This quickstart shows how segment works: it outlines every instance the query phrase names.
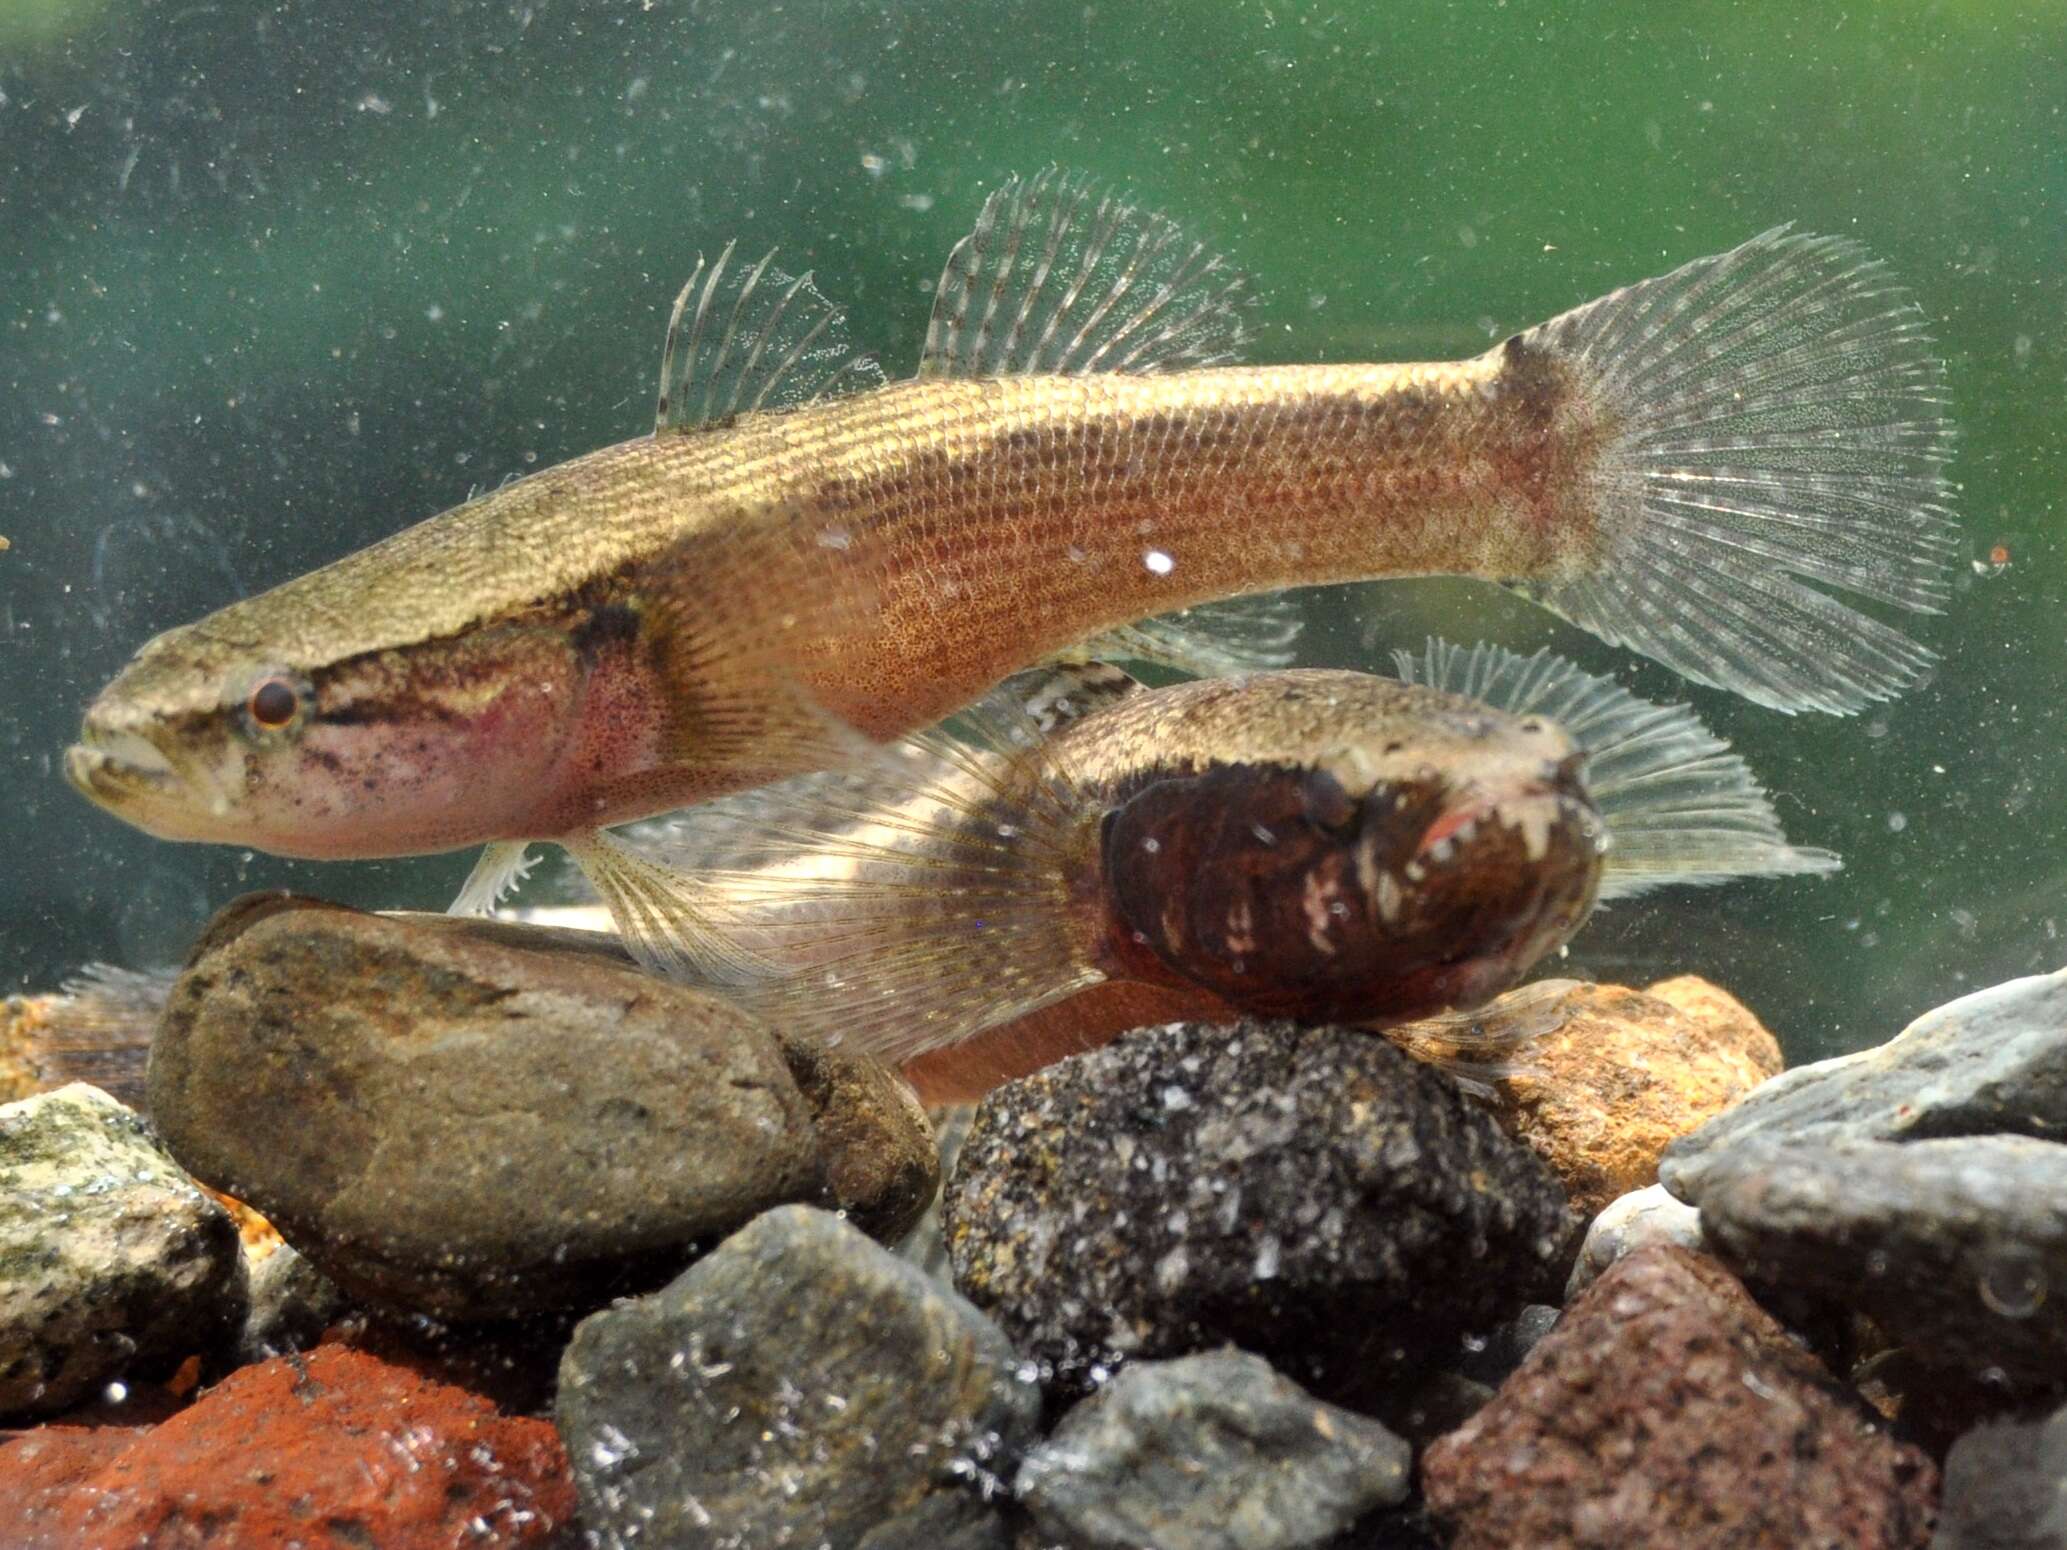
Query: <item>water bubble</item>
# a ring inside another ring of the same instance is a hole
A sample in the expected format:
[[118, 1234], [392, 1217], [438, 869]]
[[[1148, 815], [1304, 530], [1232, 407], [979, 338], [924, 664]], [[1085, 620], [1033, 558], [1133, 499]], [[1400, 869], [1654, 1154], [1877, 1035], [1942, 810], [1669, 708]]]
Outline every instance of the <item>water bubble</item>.
[[1158, 549], [1152, 549], [1145, 552], [1142, 562], [1151, 573], [1158, 575], [1169, 575], [1174, 568], [1174, 559], [1167, 553]]
[[1984, 1270], [1978, 1284], [1978, 1292], [1982, 1302], [1992, 1312], [2005, 1318], [2020, 1319], [2031, 1317], [2043, 1305], [2049, 1290], [2048, 1278], [2042, 1265], [2027, 1254], [2019, 1252], [2000, 1256]]

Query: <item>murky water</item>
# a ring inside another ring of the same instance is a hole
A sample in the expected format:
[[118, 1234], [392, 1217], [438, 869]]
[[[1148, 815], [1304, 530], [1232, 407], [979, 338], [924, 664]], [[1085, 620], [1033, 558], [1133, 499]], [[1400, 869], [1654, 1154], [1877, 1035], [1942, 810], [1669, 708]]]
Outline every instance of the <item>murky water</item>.
[[[1057, 161], [1121, 180], [1235, 254], [1266, 291], [1259, 360], [1454, 356], [1612, 287], [1783, 222], [1857, 237], [1890, 261], [1937, 323], [1958, 400], [1966, 550], [1950, 610], [1918, 630], [1944, 657], [1930, 684], [1854, 719], [1785, 718], [1704, 690], [1691, 695], [1777, 792], [1792, 839], [1842, 850], [1846, 872], [1628, 904], [1594, 922], [1574, 952], [1584, 966], [1624, 979], [1695, 969], [1732, 986], [1770, 1019], [1797, 1059], [1886, 1037], [1912, 1013], [1978, 985], [2067, 962], [2060, 690], [2067, 664], [2067, 136], [2067, 22], [2055, 8], [1901, 3], [1812, 13], [1774, 2], [1685, 14], [1671, 8], [1069, 3], [330, 6], [31, 0], [0, 10], [0, 536], [0, 745], [8, 777], [0, 813], [0, 989], [45, 984], [85, 959], [170, 955], [215, 904], [250, 886], [286, 883], [361, 903], [441, 905], [468, 859], [318, 866], [156, 842], [91, 809], [64, 786], [55, 763], [86, 697], [151, 633], [335, 556], [514, 475], [643, 429], [667, 305], [697, 256], [734, 236], [811, 268], [894, 372], [915, 360], [938, 265], [999, 176]], [[1307, 661], [1371, 665], [1429, 633], [1557, 648], [1658, 698], [1688, 697], [1681, 682], [1483, 587], [1411, 584], [1315, 596]]]

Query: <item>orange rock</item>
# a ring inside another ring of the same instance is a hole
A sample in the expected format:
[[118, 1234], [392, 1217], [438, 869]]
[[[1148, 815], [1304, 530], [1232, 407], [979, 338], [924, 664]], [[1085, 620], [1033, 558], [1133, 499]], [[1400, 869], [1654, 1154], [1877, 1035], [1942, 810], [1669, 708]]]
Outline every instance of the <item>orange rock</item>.
[[1518, 1051], [1515, 1071], [1494, 1080], [1494, 1108], [1504, 1127], [1539, 1153], [1561, 1178], [1576, 1210], [1591, 1215], [1619, 1195], [1656, 1183], [1658, 1160], [1667, 1145], [1730, 1106], [1783, 1066], [1778, 1044], [1757, 1019], [1728, 993], [1694, 976], [1681, 976], [1641, 991], [1614, 985], [1579, 985], [1565, 998], [1563, 1026]]
[[439, 1380], [416, 1365], [340, 1345], [325, 1345], [301, 1357], [276, 1359], [240, 1370], [186, 1409], [150, 1429], [44, 1427], [0, 1449], [0, 1543], [12, 1550], [108, 1550], [145, 1545], [177, 1545], [192, 1550], [281, 1550], [320, 1543], [417, 1550], [465, 1545], [491, 1550], [529, 1550], [554, 1543], [574, 1517], [574, 1493], [563, 1448], [549, 1421], [503, 1415], [483, 1396]]
[[44, 1018], [49, 997], [10, 996], [0, 1001], [0, 1103], [16, 1101], [41, 1090], [44, 1085], [29, 1058], [29, 1052]]

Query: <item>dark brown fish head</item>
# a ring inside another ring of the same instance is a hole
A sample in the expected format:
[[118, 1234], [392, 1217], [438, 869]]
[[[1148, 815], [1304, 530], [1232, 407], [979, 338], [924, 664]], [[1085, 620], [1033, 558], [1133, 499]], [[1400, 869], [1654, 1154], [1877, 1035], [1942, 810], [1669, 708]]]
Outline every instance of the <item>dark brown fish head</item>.
[[1577, 929], [1594, 905], [1605, 847], [1605, 828], [1584, 785], [1584, 757], [1560, 727], [1539, 718], [1514, 718], [1429, 691], [1417, 727], [1388, 726], [1309, 761], [1219, 764], [1154, 780], [1111, 812], [1105, 824], [1102, 857], [1114, 976], [1178, 981], [1207, 989], [1245, 1012], [1382, 1025], [1483, 1002], [1511, 986]]

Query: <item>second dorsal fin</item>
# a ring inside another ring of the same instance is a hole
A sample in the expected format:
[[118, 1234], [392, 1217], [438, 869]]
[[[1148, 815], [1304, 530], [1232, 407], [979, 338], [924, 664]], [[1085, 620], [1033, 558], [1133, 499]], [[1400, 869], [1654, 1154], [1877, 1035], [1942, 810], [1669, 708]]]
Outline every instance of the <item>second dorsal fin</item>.
[[811, 273], [793, 277], [773, 266], [773, 249], [754, 263], [735, 263], [735, 243], [728, 243], [714, 263], [699, 262], [674, 302], [663, 352], [655, 424], [656, 434], [720, 423], [742, 412], [789, 407], [815, 398], [882, 385], [886, 376], [873, 357], [857, 352], [846, 330], [844, 312], [816, 290]]
[[1028, 179], [1011, 178], [987, 198], [973, 230], [951, 252], [936, 292], [918, 377], [983, 377], [1035, 373], [1075, 375], [1109, 370], [1141, 374], [1234, 362], [1248, 334], [1240, 312], [1251, 298], [1245, 275], [1167, 218], [1145, 210], [1088, 178], [1050, 168]]

